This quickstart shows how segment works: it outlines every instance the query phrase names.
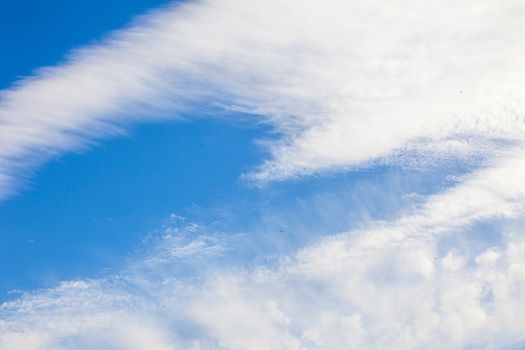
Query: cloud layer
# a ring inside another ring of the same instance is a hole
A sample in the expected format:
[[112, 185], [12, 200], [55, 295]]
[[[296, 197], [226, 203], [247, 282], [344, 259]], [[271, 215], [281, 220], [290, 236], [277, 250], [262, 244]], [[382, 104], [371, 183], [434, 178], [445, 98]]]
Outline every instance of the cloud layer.
[[416, 1], [398, 0], [387, 3], [331, 0], [322, 4], [316, 1], [270, 1], [251, 3], [235, 0], [191, 2], [163, 9], [144, 17], [128, 28], [113, 34], [100, 43], [74, 51], [62, 64], [44, 69], [0, 93], [0, 192], [7, 196], [30, 167], [40, 164], [51, 156], [83, 146], [120, 130], [131, 122], [180, 115], [220, 115], [224, 112], [244, 112], [271, 124], [281, 137], [276, 141], [268, 143], [269, 159], [247, 177], [257, 181], [280, 179], [309, 173], [368, 165], [372, 162], [406, 161], [406, 155], [415, 152], [433, 160], [450, 156], [468, 157], [493, 150], [493, 142], [510, 142], [523, 137], [523, 68], [515, 61], [525, 53], [521, 34], [525, 28], [521, 20], [524, 10], [520, 1], [462, 1], [435, 0], [423, 6]]
[[[470, 176], [463, 184], [431, 198], [413, 213], [394, 221], [372, 224], [368, 229], [329, 236], [289, 256], [283, 256], [275, 263], [251, 267], [219, 263], [225, 256], [235, 254], [222, 239], [190, 226], [186, 229], [167, 228], [157, 243], [159, 248], [118, 275], [106, 279], [66, 282], [54, 289], [27, 295], [15, 301], [6, 303], [1, 307], [0, 344], [5, 349], [88, 349], [97, 348], [120, 349], [298, 349], [365, 348], [369, 349], [464, 348], [504, 348], [525, 343], [521, 325], [525, 320], [519, 311], [525, 307], [525, 243], [520, 223], [524, 220], [525, 187], [517, 181], [502, 188], [500, 181], [525, 171], [523, 157], [499, 167]], [[468, 229], [478, 223], [494, 223], [498, 221], [503, 224]], [[183, 275], [189, 265], [194, 269], [190, 277]]]
[[518, 61], [524, 56], [525, 6], [519, 1], [462, 1], [436, 0], [423, 4], [416, 0], [374, 1], [263, 1], [220, 0], [192, 2], [159, 10], [100, 43], [74, 52], [63, 64], [43, 70], [0, 94], [0, 197], [13, 192], [21, 174], [52, 156], [88, 145], [99, 138], [123, 131], [130, 122], [163, 119], [173, 115], [197, 115], [237, 117], [244, 113], [272, 126], [281, 138], [265, 143], [270, 157], [245, 177], [260, 182], [386, 163], [396, 165], [429, 165], [452, 159], [475, 170], [457, 179], [455, 186], [428, 197], [412, 212], [391, 221], [372, 223], [365, 229], [328, 236], [276, 261], [249, 267], [233, 262], [236, 253], [223, 238], [191, 229], [181, 232], [168, 227], [151, 254], [139, 259], [118, 274], [102, 279], [65, 282], [53, 289], [31, 293], [0, 306], [0, 349], [316, 349], [504, 348], [525, 344], [523, 332], [525, 301], [525, 243], [521, 226], [525, 217], [525, 129], [525, 69]]

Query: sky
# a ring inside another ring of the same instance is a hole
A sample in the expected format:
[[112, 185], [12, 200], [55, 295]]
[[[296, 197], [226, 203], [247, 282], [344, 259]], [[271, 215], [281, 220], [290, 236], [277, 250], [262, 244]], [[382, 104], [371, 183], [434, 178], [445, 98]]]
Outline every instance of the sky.
[[525, 145], [525, 70], [519, 61], [525, 54], [525, 5], [517, 0], [356, 1], [273, 0], [263, 1], [219, 0], [62, 1], [4, 0], [0, 7], [0, 350], [141, 349], [524, 349], [525, 299]]

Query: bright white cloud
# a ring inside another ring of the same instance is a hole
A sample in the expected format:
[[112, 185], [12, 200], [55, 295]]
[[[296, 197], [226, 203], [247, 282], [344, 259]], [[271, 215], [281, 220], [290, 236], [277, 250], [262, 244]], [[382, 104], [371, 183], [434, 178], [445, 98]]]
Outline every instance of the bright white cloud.
[[[181, 231], [169, 229], [159, 243], [162, 252], [157, 251], [116, 276], [102, 280], [67, 282], [54, 289], [35, 293], [1, 306], [0, 345], [7, 349], [90, 349], [94, 348], [125, 349], [301, 349], [364, 348], [368, 349], [465, 348], [497, 348], [525, 342], [521, 325], [525, 322], [524, 315], [516, 311], [525, 308], [525, 242], [520, 223], [524, 219], [522, 206], [513, 206], [513, 201], [524, 203], [525, 188], [517, 182], [507, 184], [516, 191], [508, 191], [498, 185], [502, 180], [525, 170], [520, 159], [514, 159], [515, 168], [509, 168], [506, 160], [493, 169], [473, 175], [457, 187], [434, 197], [414, 213], [393, 222], [378, 223], [365, 230], [330, 236], [288, 257], [283, 257], [277, 265], [243, 268], [239, 266], [219, 267], [214, 261], [224, 250], [221, 241], [204, 234], [195, 241], [180, 238]], [[494, 226], [467, 235], [469, 224], [503, 218], [508, 223], [502, 227]], [[200, 272], [189, 279], [180, 274], [180, 267], [189, 263], [199, 265]], [[483, 245], [476, 244], [481, 234], [494, 237]]]
[[[160, 248], [118, 275], [99, 280], [66, 282], [54, 289], [32, 293], [0, 307], [0, 349], [207, 349], [468, 348], [493, 348], [525, 343], [523, 332], [525, 301], [525, 244], [520, 224], [525, 219], [525, 187], [524, 116], [525, 70], [518, 60], [524, 56], [525, 6], [518, 0], [414, 1], [263, 1], [220, 0], [195, 2], [159, 11], [98, 45], [75, 52], [66, 63], [46, 70], [2, 93], [0, 103], [0, 193], [11, 192], [15, 175], [55, 154], [72, 149], [117, 131], [132, 120], [157, 119], [172, 113], [190, 113], [206, 109], [248, 112], [271, 124], [282, 137], [268, 144], [271, 158], [247, 177], [261, 182], [315, 172], [366, 166], [378, 161], [405, 164], [416, 158], [434, 162], [445, 156], [468, 161], [485, 157], [482, 169], [459, 179], [455, 187], [431, 196], [413, 213], [392, 221], [371, 224], [369, 229], [330, 236], [282, 259], [277, 265], [218, 267], [214, 259], [229, 249], [210, 235], [187, 241], [172, 230], [159, 242]], [[490, 235], [490, 244], [478, 245], [477, 235]], [[192, 267], [192, 279], [179, 269]], [[479, 223], [487, 227], [469, 232]]]
[[248, 177], [259, 181], [281, 179], [300, 174], [366, 165], [374, 161], [400, 161], [410, 150], [421, 151], [433, 161], [444, 155], [466, 156], [494, 149], [491, 142], [523, 139], [523, 102], [525, 70], [517, 63], [525, 53], [525, 45], [522, 40], [524, 7], [520, 1], [461, 1], [437, 0], [421, 5], [418, 1], [408, 0], [360, 2], [356, 1], [278, 1], [250, 2], [235, 0], [198, 1], [165, 9], [144, 18], [132, 26], [111, 36], [101, 43], [75, 51], [62, 64], [44, 69], [0, 94], [0, 190], [4, 195], [12, 191], [13, 180], [24, 176], [29, 166], [38, 165], [52, 155], [73, 149], [112, 133], [134, 120], [155, 119], [182, 113], [197, 114], [204, 109], [250, 112], [274, 126], [281, 135], [280, 141], [269, 143], [270, 159]]

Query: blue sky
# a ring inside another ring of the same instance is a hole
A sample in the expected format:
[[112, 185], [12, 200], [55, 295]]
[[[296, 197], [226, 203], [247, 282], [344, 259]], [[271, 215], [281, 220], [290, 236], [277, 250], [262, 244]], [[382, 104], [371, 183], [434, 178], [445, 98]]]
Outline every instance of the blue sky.
[[[317, 181], [294, 181], [286, 186], [261, 189], [240, 179], [240, 175], [248, 171], [267, 156], [255, 140], [275, 137], [267, 126], [249, 121], [232, 122], [207, 120], [198, 115], [189, 114], [185, 122], [152, 124], [133, 128], [124, 137], [106, 141], [90, 149], [54, 158], [49, 164], [38, 170], [19, 193], [1, 203], [2, 240], [1, 253], [1, 291], [5, 300], [11, 291], [49, 287], [61, 280], [79, 277], [91, 277], [102, 271], [120, 266], [122, 259], [139, 247], [144, 237], [161, 226], [171, 214], [193, 215], [200, 219], [209, 211], [206, 221], [229, 220], [230, 229], [251, 230], [266, 208], [260, 201], [272, 201], [273, 206], [291, 207], [297, 199], [307, 199], [313, 188], [330, 192], [335, 183], [351, 187], [360, 178], [374, 187], [378, 177], [387, 177], [388, 168], [366, 170], [364, 174], [332, 175], [328, 184], [321, 184]], [[1, 81], [7, 87], [21, 77], [29, 75], [40, 67], [61, 61], [71, 48], [100, 41], [108, 31], [118, 29], [143, 12], [167, 3], [160, 1], [143, 1], [125, 5], [121, 2], [95, 2], [74, 4], [64, 1], [45, 6], [37, 2], [12, 2], [3, 11], [2, 41], [7, 54], [3, 55]], [[343, 231], [352, 225], [351, 219], [345, 218], [332, 224], [331, 232]], [[375, 215], [381, 216], [381, 198], [370, 199]], [[330, 225], [327, 221], [338, 220], [336, 216], [323, 219], [323, 225]], [[291, 225], [285, 217], [281, 226]], [[18, 21], [22, 15], [30, 24]], [[219, 213], [229, 206], [229, 213]], [[351, 200], [340, 199], [351, 206]]]
[[[130, 223], [123, 237], [115, 237], [115, 232], [125, 232], [112, 229], [108, 221], [113, 216], [120, 216], [119, 226], [128, 221], [122, 215], [132, 209], [125, 204], [130, 199], [125, 187], [118, 191], [106, 189], [111, 184], [119, 184], [129, 171], [110, 166], [119, 159], [126, 160], [130, 156], [142, 157], [137, 151], [146, 150], [144, 145], [116, 143], [115, 148], [120, 147], [120, 156], [113, 157], [107, 149], [98, 148], [99, 154], [90, 154], [90, 161], [77, 155], [57, 160], [44, 169], [32, 180], [28, 190], [9, 200], [1, 203], [2, 229], [2, 276], [1, 289], [3, 295], [13, 289], [40, 287], [51, 280], [71, 275], [73, 271], [83, 274], [104, 267], [108, 262], [96, 263], [104, 258], [104, 246], [114, 246], [108, 252], [123, 251], [138, 243], [140, 235], [154, 227], [159, 221], [159, 216], [151, 215]], [[2, 87], [7, 87], [23, 76], [27, 76], [40, 67], [60, 61], [72, 47], [84, 45], [101, 39], [107, 31], [117, 29], [126, 24], [135, 16], [153, 7], [163, 5], [165, 1], [137, 1], [123, 7], [124, 2], [93, 2], [73, 3], [64, 0], [46, 4], [36, 1], [7, 1], [2, 4], [0, 37], [2, 42], [2, 55], [0, 67], [0, 81]], [[144, 137], [153, 140], [162, 136], [162, 130], [150, 131], [144, 130]], [[170, 162], [170, 157], [160, 160], [151, 159], [152, 164]], [[88, 197], [84, 205], [76, 205], [78, 197]], [[165, 214], [168, 204], [159, 204]], [[117, 171], [110, 180], [111, 168]], [[116, 197], [121, 199], [119, 204], [114, 201]], [[93, 164], [97, 170], [98, 176], [93, 171]], [[137, 217], [130, 212], [128, 218]], [[127, 189], [139, 188], [129, 185]], [[95, 199], [92, 194], [101, 194]], [[147, 160], [149, 155], [142, 154]], [[129, 166], [133, 166], [131, 158]]]
[[248, 349], [423, 348], [519, 348], [525, 341], [520, 326], [525, 319], [512, 311], [525, 307], [525, 242], [521, 227], [525, 218], [524, 155], [525, 130], [523, 97], [525, 72], [517, 63], [525, 52], [521, 38], [523, 6], [512, 1], [467, 1], [459, 4], [433, 0], [424, 8], [411, 1], [376, 2], [365, 5], [358, 1], [161, 1], [55, 1], [51, 4], [28, 1], [4, 1], [0, 7], [0, 349]]
[[7, 87], [20, 78], [29, 75], [41, 66], [52, 65], [63, 59], [66, 54], [73, 48], [100, 40], [109, 31], [118, 29], [127, 24], [136, 16], [144, 13], [152, 8], [168, 4], [168, 1], [135, 1], [131, 3], [124, 1], [115, 1], [105, 2], [101, 1], [79, 2], [74, 3], [60, 0], [48, 4], [32, 0], [13, 1], [5, 0], [2, 4], [0, 37], [2, 41], [2, 57], [0, 86]]

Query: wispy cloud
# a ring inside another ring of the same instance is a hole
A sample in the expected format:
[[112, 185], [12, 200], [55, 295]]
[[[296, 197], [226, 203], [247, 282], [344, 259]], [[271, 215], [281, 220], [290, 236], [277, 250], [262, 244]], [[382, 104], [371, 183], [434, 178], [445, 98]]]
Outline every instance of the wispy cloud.
[[[514, 311], [525, 308], [525, 243], [518, 223], [524, 220], [522, 205], [511, 205], [524, 202], [525, 187], [508, 185], [514, 192], [499, 187], [501, 180], [524, 169], [519, 160], [513, 169], [504, 164], [496, 170], [484, 171], [472, 176], [462, 184], [430, 199], [421, 209], [398, 220], [371, 225], [369, 229], [330, 236], [289, 256], [283, 256], [278, 264], [246, 268], [215, 263], [222, 255], [221, 242], [204, 233], [193, 242], [175, 235], [196, 235], [196, 230], [167, 229], [160, 242], [159, 250], [117, 275], [98, 280], [69, 282], [50, 290], [34, 293], [3, 305], [1, 309], [0, 344], [7, 349], [90, 349], [96, 347], [120, 349], [220, 349], [286, 349], [355, 347], [371, 349], [440, 348], [496, 348], [525, 342], [522, 331], [523, 315]], [[468, 236], [468, 227], [476, 222], [488, 222], [497, 218], [505, 220], [508, 224], [485, 232], [495, 238], [483, 247], [476, 243], [481, 232]], [[186, 259], [199, 265], [199, 270], [188, 277], [179, 271]], [[464, 245], [453, 243], [461, 240], [467, 241]]]
[[29, 167], [43, 162], [51, 156], [80, 147], [121, 130], [132, 121], [149, 120], [182, 114], [197, 114], [204, 109], [247, 112], [274, 126], [282, 138], [268, 144], [270, 159], [248, 177], [259, 182], [315, 172], [365, 165], [377, 160], [400, 159], [410, 150], [422, 150], [434, 160], [444, 155], [467, 156], [492, 149], [490, 141], [499, 140], [510, 141], [523, 138], [523, 68], [515, 62], [525, 51], [521, 38], [523, 5], [516, 1], [455, 1], [437, 0], [423, 6], [414, 1], [374, 2], [365, 4], [357, 1], [270, 1], [255, 3], [233, 0], [191, 2], [166, 8], [143, 18], [128, 28], [113, 34], [100, 43], [74, 51], [60, 65], [43, 69], [31, 77], [2, 92], [0, 96], [0, 191], [5, 195], [13, 190], [14, 180], [23, 177]]
[[[457, 185], [429, 197], [413, 212], [392, 221], [373, 223], [366, 229], [326, 237], [274, 263], [248, 267], [227, 261], [236, 254], [215, 235], [201, 235], [196, 240], [180, 238], [180, 232], [167, 231], [152, 253], [118, 274], [105, 279], [66, 282], [53, 289], [32, 293], [2, 305], [0, 312], [0, 346], [9, 349], [176, 349], [193, 349], [414, 348], [491, 348], [523, 343], [524, 316], [516, 311], [525, 308], [525, 245], [520, 224], [524, 221], [525, 185], [524, 117], [525, 70], [519, 61], [524, 55], [525, 6], [519, 1], [389, 1], [263, 1], [220, 0], [193, 2], [160, 10], [97, 45], [76, 51], [63, 64], [47, 69], [3, 92], [0, 101], [0, 191], [3, 196], [12, 191], [18, 175], [53, 155], [80, 147], [125, 128], [130, 122], [157, 119], [211, 109], [247, 113], [274, 127], [281, 139], [266, 143], [270, 158], [246, 177], [263, 182], [318, 172], [340, 170], [383, 162], [394, 164], [455, 158], [466, 163], [483, 159], [477, 170], [458, 179]], [[474, 243], [482, 233], [493, 237], [484, 247]], [[189, 276], [179, 271], [182, 265], [193, 269]]]

